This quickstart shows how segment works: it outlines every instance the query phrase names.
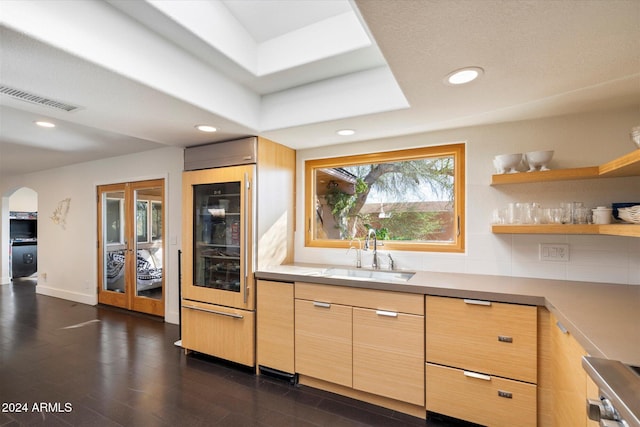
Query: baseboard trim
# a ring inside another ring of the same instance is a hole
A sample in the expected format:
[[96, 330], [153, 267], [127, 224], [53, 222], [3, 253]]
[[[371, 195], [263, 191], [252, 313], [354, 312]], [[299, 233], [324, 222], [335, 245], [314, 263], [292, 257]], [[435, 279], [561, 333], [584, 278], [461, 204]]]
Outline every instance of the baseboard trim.
[[38, 284], [35, 289], [37, 294], [60, 298], [84, 304], [91, 305], [97, 305], [97, 295], [91, 295], [83, 294], [62, 289], [45, 286]]
[[352, 388], [335, 384], [311, 377], [299, 374], [299, 384], [315, 388], [345, 396], [390, 409], [410, 415], [422, 419], [426, 419], [427, 412], [425, 407], [415, 405], [376, 395], [366, 392], [356, 390]]

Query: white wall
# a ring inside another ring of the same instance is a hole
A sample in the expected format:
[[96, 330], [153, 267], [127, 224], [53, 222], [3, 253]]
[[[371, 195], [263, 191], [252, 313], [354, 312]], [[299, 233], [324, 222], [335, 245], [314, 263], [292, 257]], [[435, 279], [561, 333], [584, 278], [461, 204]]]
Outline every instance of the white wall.
[[[640, 177], [491, 187], [489, 183], [493, 172], [492, 159], [495, 154], [551, 148], [556, 151], [551, 168], [559, 168], [598, 165], [635, 149], [628, 136], [631, 127], [638, 124], [640, 115], [637, 109], [620, 110], [458, 129], [299, 151], [297, 155], [297, 224], [295, 261], [348, 265], [344, 250], [304, 248], [304, 161], [308, 159], [422, 146], [463, 141], [467, 141], [467, 246], [465, 254], [439, 254], [397, 251], [393, 255], [399, 268], [636, 284], [640, 284], [640, 238], [579, 235], [495, 235], [490, 232], [491, 211], [511, 201], [537, 201], [549, 207], [566, 200], [582, 201], [591, 206], [620, 201], [640, 201]], [[8, 196], [17, 188], [28, 187], [38, 192], [39, 232], [39, 273], [46, 273], [47, 279], [39, 278], [37, 292], [90, 304], [96, 304], [97, 263], [96, 232], [97, 226], [96, 185], [156, 178], [166, 178], [167, 228], [165, 246], [166, 259], [165, 320], [172, 323], [178, 323], [178, 251], [181, 247], [181, 177], [183, 166], [183, 150], [170, 147], [143, 153], [75, 165], [11, 178], [0, 183], [3, 217], [8, 218]], [[541, 242], [570, 244], [569, 263], [538, 262], [538, 246]], [[72, 199], [65, 230], [49, 219], [59, 201], [66, 198]], [[6, 250], [0, 248], [1, 276], [6, 277]], [[0, 232], [0, 241], [9, 237], [4, 222]], [[371, 253], [364, 253], [364, 265], [371, 262]]]
[[[398, 268], [573, 280], [630, 284], [640, 284], [640, 238], [585, 235], [492, 235], [490, 226], [492, 210], [497, 207], [505, 207], [508, 202], [536, 201], [547, 207], [557, 206], [561, 201], [582, 201], [587, 206], [607, 205], [613, 202], [640, 202], [640, 177], [496, 186], [490, 186], [493, 171], [492, 159], [494, 155], [548, 149], [555, 149], [555, 154], [550, 167], [554, 169], [598, 165], [632, 151], [635, 147], [629, 137], [630, 128], [640, 123], [638, 108], [592, 113], [433, 132], [336, 146], [302, 150], [297, 153], [297, 186], [304, 190], [304, 161], [310, 159], [398, 149], [464, 141], [467, 145], [467, 213], [466, 253], [462, 254], [441, 254], [410, 252], [392, 252]], [[318, 262], [343, 265], [351, 261], [341, 249], [304, 248], [304, 203], [302, 189], [297, 200], [296, 262]], [[569, 243], [570, 259], [567, 263], [538, 261], [538, 243]], [[371, 263], [371, 253], [364, 252], [362, 260], [365, 266]]]
[[9, 211], [26, 212], [37, 212], [38, 208], [38, 204], [37, 193], [32, 189], [23, 187], [15, 191], [9, 198]]
[[[0, 194], [5, 196], [16, 188], [24, 186], [35, 190], [38, 195], [38, 270], [39, 274], [36, 292], [89, 304], [97, 304], [97, 210], [96, 185], [161, 178], [165, 179], [166, 216], [165, 263], [165, 320], [172, 323], [178, 323], [178, 250], [181, 246], [181, 176], [183, 168], [183, 149], [169, 147], [142, 153], [79, 164], [16, 177], [1, 183]], [[50, 219], [59, 202], [67, 198], [71, 200], [65, 228], [56, 224]]]

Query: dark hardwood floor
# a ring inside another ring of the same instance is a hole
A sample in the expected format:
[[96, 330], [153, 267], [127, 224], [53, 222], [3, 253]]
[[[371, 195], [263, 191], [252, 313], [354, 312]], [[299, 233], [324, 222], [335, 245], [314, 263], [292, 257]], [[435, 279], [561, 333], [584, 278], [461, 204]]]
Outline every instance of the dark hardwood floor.
[[186, 356], [174, 343], [179, 337], [178, 327], [147, 316], [99, 306], [95, 307], [36, 294], [34, 280], [18, 280], [0, 289], [0, 426], [34, 425], [57, 426], [302, 426], [428, 426], [439, 427], [457, 425], [450, 420], [432, 419], [425, 421], [353, 400], [265, 376], [255, 376], [252, 371], [199, 355]]

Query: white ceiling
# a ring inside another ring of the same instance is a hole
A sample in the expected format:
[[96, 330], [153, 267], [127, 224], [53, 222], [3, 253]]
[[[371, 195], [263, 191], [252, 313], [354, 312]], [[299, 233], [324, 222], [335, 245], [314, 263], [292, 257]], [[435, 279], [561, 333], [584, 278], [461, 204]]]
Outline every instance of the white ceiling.
[[[8, 176], [167, 146], [187, 146], [257, 134], [298, 149], [419, 132], [588, 111], [636, 106], [640, 114], [640, 0], [600, 0], [492, 0], [355, 0], [206, 0], [194, 1], [120, 0], [76, 2], [1, 0], [0, 5], [0, 84], [80, 107], [70, 113], [0, 95], [0, 176]], [[455, 87], [442, 84], [446, 73], [465, 66], [481, 66], [486, 73], [470, 85]], [[219, 127], [216, 134], [202, 134], [193, 128], [201, 122]], [[57, 123], [56, 129], [37, 128], [32, 121], [45, 118]], [[358, 132], [352, 137], [337, 136], [336, 129], [352, 128]]]

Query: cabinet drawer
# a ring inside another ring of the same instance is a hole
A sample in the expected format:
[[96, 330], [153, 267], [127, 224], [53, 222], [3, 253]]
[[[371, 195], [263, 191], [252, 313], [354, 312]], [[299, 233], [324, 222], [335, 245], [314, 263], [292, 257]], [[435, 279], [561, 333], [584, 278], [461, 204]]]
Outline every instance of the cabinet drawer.
[[426, 360], [430, 362], [533, 383], [537, 383], [537, 307], [501, 303], [472, 301], [460, 299], [428, 296], [426, 300]]
[[472, 372], [426, 363], [426, 406], [427, 412], [435, 412], [487, 426], [494, 427], [530, 427], [536, 427], [536, 385], [494, 377], [478, 375]]
[[422, 406], [424, 405], [424, 317], [415, 315], [391, 312], [382, 312], [369, 309], [353, 308], [353, 388], [359, 390]]
[[185, 300], [182, 304], [182, 345], [185, 349], [192, 350], [228, 360], [248, 366], [255, 366], [255, 314], [251, 312]]
[[420, 315], [424, 315], [424, 296], [420, 294], [411, 294], [399, 292], [365, 289], [342, 286], [337, 286], [296, 282], [295, 287], [295, 298], [309, 300], [313, 300], [360, 307], [367, 308], [385, 310]]
[[352, 307], [337, 304], [317, 303], [310, 301], [295, 299], [295, 372], [348, 387], [352, 387]]

